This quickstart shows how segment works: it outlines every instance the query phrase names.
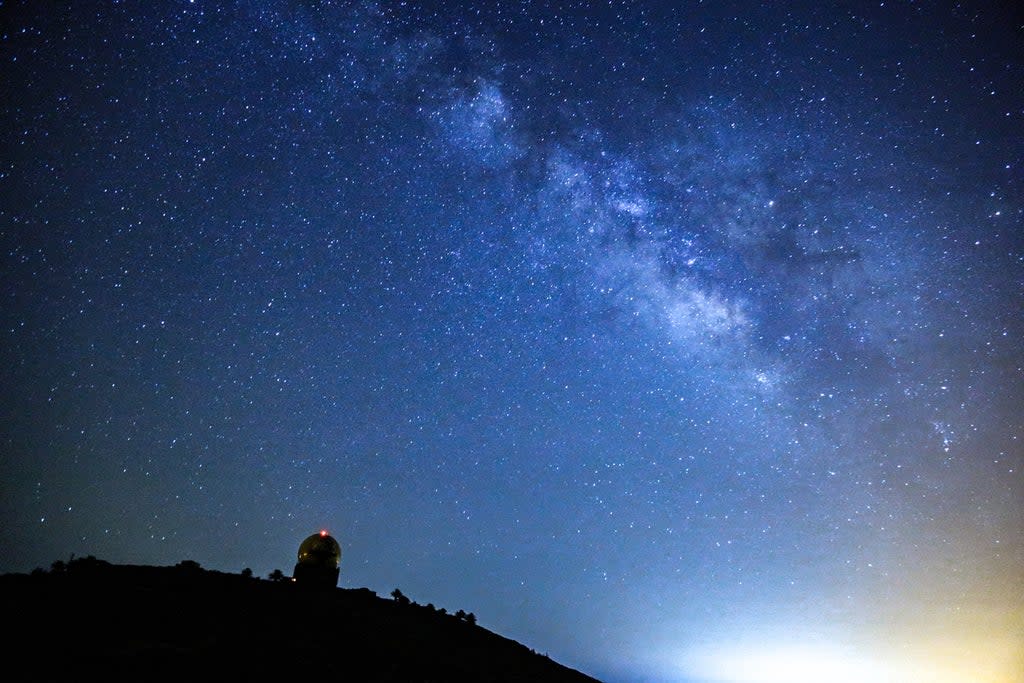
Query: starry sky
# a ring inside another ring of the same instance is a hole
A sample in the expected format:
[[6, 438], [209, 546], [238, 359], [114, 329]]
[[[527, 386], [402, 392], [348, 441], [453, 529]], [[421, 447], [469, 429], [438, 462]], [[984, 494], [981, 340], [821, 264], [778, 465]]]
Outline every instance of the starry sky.
[[483, 625], [608, 682], [808, 683], [813, 682], [1017, 683], [1024, 668], [1024, 124], [1024, 18], [1007, 3], [503, 2], [195, 2], [0, 3], [0, 571], [25, 571], [77, 553], [123, 563], [172, 564], [187, 558], [219, 571], [291, 569], [299, 541], [326, 527], [343, 545], [341, 584], [474, 612]]

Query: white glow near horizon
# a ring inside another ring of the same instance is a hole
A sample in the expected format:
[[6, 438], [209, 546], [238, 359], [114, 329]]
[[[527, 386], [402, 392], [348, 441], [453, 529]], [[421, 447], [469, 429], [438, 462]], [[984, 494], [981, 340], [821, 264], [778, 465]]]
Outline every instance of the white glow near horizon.
[[896, 679], [875, 662], [836, 648], [817, 645], [813, 646], [783, 646], [771, 648], [739, 648], [717, 651], [700, 656], [698, 665], [700, 675], [724, 683], [819, 683], [826, 681], [833, 683], [895, 683]]
[[955, 641], [934, 641], [927, 646], [886, 648], [870, 653], [820, 642], [797, 645], [750, 645], [712, 646], [691, 652], [682, 668], [686, 676], [722, 683], [1020, 683], [1020, 664], [1024, 659], [1019, 638], [1011, 632], [996, 638], [974, 638], [964, 633]]

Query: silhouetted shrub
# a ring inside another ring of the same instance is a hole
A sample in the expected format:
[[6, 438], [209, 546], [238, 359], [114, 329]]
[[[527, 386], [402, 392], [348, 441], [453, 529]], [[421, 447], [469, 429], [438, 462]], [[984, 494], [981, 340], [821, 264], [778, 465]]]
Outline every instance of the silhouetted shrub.
[[241, 575], [243, 578], [250, 579], [253, 577], [253, 569], [246, 567], [241, 571]]
[[76, 558], [72, 557], [68, 562], [66, 566], [67, 573], [79, 575], [95, 573], [110, 565], [107, 561], [98, 560], [93, 554], [82, 558]]
[[283, 572], [279, 569], [274, 569], [268, 576], [268, 580], [275, 582], [282, 582], [286, 580], [286, 577]]

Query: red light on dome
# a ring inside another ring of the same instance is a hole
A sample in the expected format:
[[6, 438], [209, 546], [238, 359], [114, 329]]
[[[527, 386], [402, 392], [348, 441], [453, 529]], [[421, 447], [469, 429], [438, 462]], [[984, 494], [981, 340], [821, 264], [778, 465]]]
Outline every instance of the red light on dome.
[[328, 536], [328, 532], [326, 529], [322, 529], [319, 533], [321, 537], [325, 537]]

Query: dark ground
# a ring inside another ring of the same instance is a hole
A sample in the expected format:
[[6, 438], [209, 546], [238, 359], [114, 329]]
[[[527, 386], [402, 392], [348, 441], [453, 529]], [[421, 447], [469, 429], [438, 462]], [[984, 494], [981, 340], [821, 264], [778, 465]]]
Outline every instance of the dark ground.
[[8, 625], [4, 638], [4, 680], [283, 680], [423, 682], [460, 681], [591, 683], [595, 680], [481, 627], [424, 606], [400, 604], [363, 589], [304, 590], [290, 581], [280, 583], [205, 570], [191, 562], [172, 567], [113, 565], [90, 558], [73, 562], [65, 570], [0, 576], [0, 592]]

